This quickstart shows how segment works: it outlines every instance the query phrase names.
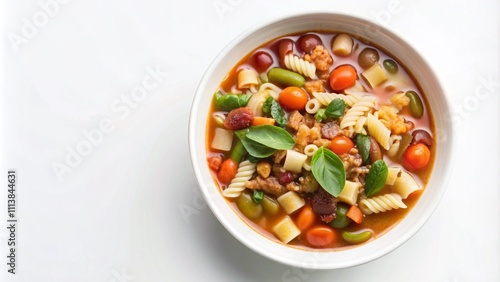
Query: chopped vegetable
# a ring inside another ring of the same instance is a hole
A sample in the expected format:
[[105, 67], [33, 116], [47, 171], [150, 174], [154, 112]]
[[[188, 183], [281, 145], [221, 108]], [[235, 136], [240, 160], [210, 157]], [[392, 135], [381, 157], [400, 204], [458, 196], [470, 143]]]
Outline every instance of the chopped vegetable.
[[336, 238], [336, 234], [334, 230], [326, 226], [315, 226], [307, 231], [306, 235], [306, 239], [308, 243], [315, 247], [325, 247], [333, 243]]
[[263, 199], [261, 204], [265, 212], [270, 215], [275, 215], [279, 212], [280, 206], [279, 208], [279, 203], [274, 199], [266, 195], [264, 195]]
[[357, 76], [356, 71], [354, 67], [350, 65], [342, 65], [333, 70], [330, 75], [329, 80], [330, 85], [332, 89], [337, 91], [346, 89], [354, 85], [356, 81]]
[[334, 220], [329, 223], [331, 226], [339, 229], [347, 227], [352, 221], [349, 217], [347, 217], [348, 208], [349, 208], [347, 204], [343, 203], [338, 203], [337, 206], [336, 216]]
[[423, 115], [423, 111], [424, 111], [422, 102], [418, 94], [414, 91], [410, 90], [405, 93], [405, 94], [410, 100], [409, 106], [410, 108], [410, 112], [414, 118], [419, 118]]
[[314, 116], [317, 121], [320, 122], [324, 121], [327, 118], [326, 113], [326, 109], [324, 109], [320, 108], [316, 113]]
[[243, 145], [241, 141], [242, 140], [237, 139], [237, 140], [235, 143], [231, 152], [230, 158], [236, 162], [236, 163], [240, 163], [243, 157], [246, 153], [246, 150]]
[[346, 215], [352, 220], [356, 223], [359, 224], [363, 221], [363, 214], [361, 210], [355, 205], [351, 205]]
[[384, 67], [389, 73], [394, 74], [398, 72], [398, 66], [396, 62], [394, 60], [390, 59], [387, 59], [383, 61], [383, 65]]
[[342, 234], [342, 238], [343, 236], [344, 240], [351, 244], [359, 244], [363, 243], [367, 241], [371, 238], [372, 234], [372, 232], [368, 230], [367, 231], [359, 232], [356, 233], [352, 232], [344, 231]]
[[245, 191], [240, 194], [236, 200], [236, 204], [238, 208], [247, 218], [251, 219], [255, 219], [261, 216], [263, 209], [261, 205], [256, 203], [252, 200], [252, 196], [246, 191]]
[[275, 123], [275, 119], [271, 118], [263, 117], [254, 117], [253, 122], [252, 120], [252, 124], [253, 126], [264, 125], [274, 125]]
[[286, 118], [285, 113], [278, 102], [275, 101], [273, 97], [269, 96], [265, 101], [262, 107], [262, 112], [268, 116], [269, 116], [273, 117], [277, 124], [281, 127], [285, 127], [287, 122]]
[[311, 206], [307, 205], [301, 209], [296, 221], [296, 224], [299, 229], [303, 232], [312, 226], [314, 222], [315, 218], [315, 214], [312, 209]]
[[300, 88], [295, 86], [291, 86], [282, 90], [279, 96], [279, 102], [282, 107], [288, 110], [303, 110], [308, 100], [308, 96], [306, 92]]
[[253, 201], [257, 204], [261, 204], [263, 200], [264, 194], [262, 190], [253, 190], [253, 198], [252, 196]]

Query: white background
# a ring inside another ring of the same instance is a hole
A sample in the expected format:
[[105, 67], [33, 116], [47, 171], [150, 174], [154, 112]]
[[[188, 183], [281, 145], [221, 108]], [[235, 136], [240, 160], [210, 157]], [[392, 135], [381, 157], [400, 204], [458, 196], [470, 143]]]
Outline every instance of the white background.
[[[0, 281], [385, 281], [500, 281], [500, 198], [499, 164], [500, 24], [500, 6], [498, 1], [319, 1], [251, 1], [233, 0], [163, 1], [155, 0], [133, 1], [62, 0], [49, 8], [41, 7], [50, 0], [10, 1], [0, 2], [2, 50], [0, 59], [2, 171], [0, 197]], [[376, 21], [401, 35], [423, 54], [441, 78], [454, 107], [453, 119], [458, 135], [455, 168], [447, 191], [435, 213], [417, 234], [395, 251], [373, 262], [349, 269], [326, 271], [308, 271], [279, 264], [258, 255], [241, 244], [226, 231], [199, 197], [187, 146], [187, 127], [191, 101], [202, 75], [218, 52], [239, 33], [267, 19], [292, 12], [309, 10], [345, 12]], [[10, 167], [18, 170], [17, 198], [18, 240], [16, 275], [7, 274], [6, 262], [8, 233], [6, 227], [7, 171]], [[128, 106], [122, 101], [143, 84], [144, 79], [153, 85], [140, 102]], [[89, 147], [84, 132], [95, 132], [107, 121], [111, 129]], [[80, 159], [67, 157], [80, 147], [86, 155]], [[69, 166], [59, 178], [53, 165]], [[151, 69], [160, 71], [158, 80], [149, 80]]]

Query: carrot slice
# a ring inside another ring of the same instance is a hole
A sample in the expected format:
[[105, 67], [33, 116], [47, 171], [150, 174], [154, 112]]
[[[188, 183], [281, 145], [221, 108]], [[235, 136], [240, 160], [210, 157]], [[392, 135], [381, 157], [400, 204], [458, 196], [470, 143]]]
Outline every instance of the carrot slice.
[[296, 223], [298, 228], [303, 232], [313, 225], [315, 217], [315, 215], [312, 209], [309, 205], [305, 205], [301, 210], [297, 218], [297, 219]]
[[273, 125], [275, 124], [275, 120], [273, 118], [261, 117], [254, 117], [252, 121], [252, 125], [254, 126], [263, 125]]
[[355, 205], [352, 205], [349, 209], [346, 215], [348, 217], [358, 224], [360, 224], [363, 220], [363, 214], [359, 207]]
[[317, 226], [313, 227], [307, 231], [306, 235], [306, 239], [309, 243], [310, 244], [315, 247], [325, 247], [329, 245], [335, 241], [337, 236], [335, 230], [329, 227], [319, 225], [321, 226]]

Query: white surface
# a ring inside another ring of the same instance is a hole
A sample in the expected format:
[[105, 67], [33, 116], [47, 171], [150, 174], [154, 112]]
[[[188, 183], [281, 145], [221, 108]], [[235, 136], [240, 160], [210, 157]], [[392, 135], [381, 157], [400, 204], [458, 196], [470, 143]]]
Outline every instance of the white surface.
[[[0, 58], [2, 170], [4, 184], [8, 168], [18, 169], [18, 263], [16, 275], [7, 274], [5, 262], [7, 243], [6, 219], [0, 225], [0, 281], [340, 281], [500, 281], [500, 247], [499, 132], [500, 56], [499, 4], [494, 1], [427, 1], [412, 2], [382, 1], [249, 1], [236, 0], [194, 1], [68, 1], [57, 6], [45, 25], [38, 28], [16, 49], [9, 38], [22, 35], [23, 27], [36, 16], [43, 20], [42, 9], [38, 1], [1, 1], [2, 54]], [[222, 227], [199, 197], [189, 160], [187, 141], [187, 124], [191, 101], [202, 74], [216, 54], [236, 35], [264, 19], [292, 11], [319, 9], [349, 12], [378, 21], [402, 35], [422, 53], [440, 75], [457, 108], [453, 116], [458, 128], [458, 155], [451, 183], [436, 212], [418, 233], [401, 247], [383, 258], [359, 267], [333, 271], [307, 271], [278, 264], [256, 254], [238, 242]], [[72, 159], [74, 167], [59, 180], [52, 167], [54, 163], [66, 164], [67, 152], [87, 143], [83, 131], [94, 132], [105, 121], [111, 121], [113, 126], [79, 163]], [[124, 99], [144, 83], [150, 89], [142, 101], [125, 106]], [[0, 193], [0, 206], [5, 218], [7, 194], [5, 186]], [[156, 81], [147, 77], [156, 68], [162, 75]], [[190, 217], [181, 212], [192, 211]]]

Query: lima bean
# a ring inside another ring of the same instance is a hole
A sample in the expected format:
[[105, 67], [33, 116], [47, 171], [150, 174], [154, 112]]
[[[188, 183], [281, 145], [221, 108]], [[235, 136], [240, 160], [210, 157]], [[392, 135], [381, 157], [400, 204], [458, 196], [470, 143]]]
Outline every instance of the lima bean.
[[358, 244], [363, 243], [370, 239], [372, 235], [372, 232], [370, 231], [365, 231], [357, 233], [345, 231], [342, 234], [342, 236], [348, 243], [353, 244]]
[[411, 115], [416, 118], [420, 118], [423, 114], [423, 110], [424, 111], [422, 102], [418, 94], [414, 91], [410, 90], [405, 93], [405, 94], [410, 100], [409, 106]]
[[247, 192], [245, 191], [240, 194], [236, 200], [236, 204], [238, 208], [247, 218], [251, 219], [255, 219], [261, 216], [263, 210], [261, 205], [254, 202], [251, 195]]

